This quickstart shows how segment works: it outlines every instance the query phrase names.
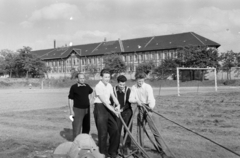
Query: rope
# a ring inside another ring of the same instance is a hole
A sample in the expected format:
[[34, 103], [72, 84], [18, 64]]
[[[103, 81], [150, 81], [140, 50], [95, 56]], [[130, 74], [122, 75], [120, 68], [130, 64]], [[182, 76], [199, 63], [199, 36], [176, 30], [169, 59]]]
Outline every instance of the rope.
[[147, 108], [154, 113], [158, 115], [166, 120], [167, 120], [173, 123], [174, 124], [175, 124], [190, 132], [191, 132], [209, 141], [222, 148], [238, 156], [239, 158], [240, 156], [240, 154], [239, 154], [224, 146], [212, 140], [211, 139], [204, 136], [185, 127], [171, 120], [156, 112], [152, 110], [146, 106], [143, 106]]

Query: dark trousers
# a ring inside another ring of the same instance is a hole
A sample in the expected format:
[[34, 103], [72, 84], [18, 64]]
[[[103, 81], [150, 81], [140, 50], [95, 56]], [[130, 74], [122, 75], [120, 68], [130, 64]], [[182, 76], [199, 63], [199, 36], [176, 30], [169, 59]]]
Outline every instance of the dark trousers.
[[[120, 136], [117, 124], [115, 120], [115, 118], [114, 114], [110, 113], [112, 112], [106, 108], [104, 104], [100, 103], [95, 103], [94, 114], [95, 121], [98, 132], [98, 142], [99, 150], [101, 154], [109, 155], [113, 157], [117, 155], [118, 148], [120, 141]], [[107, 143], [108, 133], [109, 135], [109, 147], [107, 151]]]
[[[128, 126], [132, 117], [133, 113], [132, 109], [128, 109], [124, 111], [121, 113], [121, 115], [122, 117], [127, 126]], [[121, 137], [121, 132], [123, 124], [122, 123], [121, 121], [117, 116], [116, 119], [117, 122], [120, 135]], [[128, 148], [131, 147], [131, 140], [130, 136], [127, 136], [126, 143], [125, 141], [125, 146], [123, 146]], [[125, 138], [126, 132], [125, 128], [124, 130], [124, 133], [123, 138]], [[132, 131], [132, 126], [131, 124], [130, 131]]]
[[84, 133], [89, 134], [90, 130], [90, 108], [86, 109], [81, 109], [73, 107], [74, 115], [74, 121], [72, 122], [73, 132], [73, 139], [74, 141], [75, 137], [81, 133]]
[[141, 146], [144, 146], [144, 131], [143, 126], [146, 126], [146, 123], [148, 123], [148, 125], [153, 135], [155, 140], [156, 146], [159, 152], [162, 154], [164, 153], [162, 148], [162, 144], [160, 134], [155, 124], [154, 123], [152, 118], [150, 117], [152, 116], [147, 115], [146, 111], [144, 111], [143, 107], [138, 107], [139, 109], [139, 113], [137, 117], [138, 117], [137, 126], [138, 124], [138, 140]]

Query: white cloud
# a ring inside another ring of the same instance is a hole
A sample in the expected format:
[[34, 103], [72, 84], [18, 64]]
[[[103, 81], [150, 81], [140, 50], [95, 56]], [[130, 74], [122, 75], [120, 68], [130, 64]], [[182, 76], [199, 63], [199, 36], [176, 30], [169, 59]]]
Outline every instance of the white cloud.
[[[87, 30], [85, 31], [78, 31], [73, 34], [55, 34], [49, 35], [43, 40], [37, 40], [37, 42], [33, 43], [32, 43], [34, 50], [38, 49], [42, 47], [48, 48], [52, 48], [53, 46], [53, 40], [56, 40], [57, 47], [60, 47], [70, 43], [71, 42], [75, 45], [87, 44], [92, 43], [98, 42], [102, 42], [104, 39], [106, 37], [108, 41], [113, 40], [117, 40], [118, 38], [116, 34], [111, 34], [108, 32], [96, 30], [92, 31]], [[48, 46], [50, 47], [47, 47]]]
[[109, 10], [106, 6], [101, 3], [91, 2], [86, 5], [86, 9], [89, 11], [104, 11]]
[[230, 12], [228, 16], [229, 16], [229, 20], [234, 24], [239, 26], [240, 28], [240, 19], [239, 21], [240, 14], [240, 10], [234, 10]]
[[28, 19], [31, 21], [49, 20], [65, 19], [69, 19], [71, 17], [77, 17], [81, 16], [81, 14], [77, 6], [76, 5], [72, 5], [67, 3], [57, 3], [43, 8], [39, 10], [34, 11], [30, 18]]
[[[194, 32], [221, 44], [221, 49], [225, 50], [234, 49], [240, 50], [239, 40], [240, 42], [240, 34], [238, 34], [240, 26], [240, 9], [237, 9], [239, 5], [233, 6], [228, 2], [213, 0], [194, 1], [186, 0], [160, 0], [104, 0], [90, 0], [86, 1], [72, 1], [75, 5], [64, 3], [55, 3], [41, 8], [31, 13], [27, 20], [22, 22], [20, 25], [25, 28], [29, 28], [34, 25], [39, 26], [37, 31], [43, 33], [42, 39], [37, 43], [44, 48], [50, 45], [52, 48], [52, 43], [53, 39], [56, 39], [60, 46], [70, 42], [77, 44], [99, 42], [103, 41], [105, 37], [109, 40], [125, 39], [168, 34], [186, 32]], [[46, 30], [47, 26], [48, 26], [54, 29], [53, 31]], [[84, 21], [77, 18], [85, 17]], [[66, 21], [73, 18], [72, 22]]]
[[20, 23], [20, 26], [24, 28], [32, 28], [33, 24], [33, 23], [28, 21], [24, 21]]

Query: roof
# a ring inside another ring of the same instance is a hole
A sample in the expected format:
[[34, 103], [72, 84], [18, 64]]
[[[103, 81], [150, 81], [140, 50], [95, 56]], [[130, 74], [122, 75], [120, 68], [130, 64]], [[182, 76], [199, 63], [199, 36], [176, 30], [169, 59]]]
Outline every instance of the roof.
[[202, 46], [204, 45], [217, 48], [221, 45], [211, 40], [197, 34], [193, 32], [187, 32], [183, 33], [167, 35], [147, 37], [131, 39], [110, 41], [106, 42], [94, 43], [73, 46], [53, 49], [39, 50], [33, 51], [31, 52], [35, 54], [43, 59], [60, 59], [67, 58], [70, 54], [74, 52], [81, 56], [93, 56], [102, 55], [115, 52], [120, 53], [136, 52], [151, 51], [161, 50], [174, 49], [181, 47], [192, 45]]
[[53, 47], [52, 49], [48, 49], [42, 50], [31, 51], [31, 53], [38, 56], [39, 57], [40, 57], [45, 54], [53, 50]]

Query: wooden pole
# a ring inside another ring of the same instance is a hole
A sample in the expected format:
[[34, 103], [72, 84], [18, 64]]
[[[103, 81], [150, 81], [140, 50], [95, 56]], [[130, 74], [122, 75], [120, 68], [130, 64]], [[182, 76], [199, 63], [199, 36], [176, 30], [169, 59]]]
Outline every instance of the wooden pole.
[[178, 96], [180, 96], [180, 92], [179, 83], [179, 68], [177, 66], [177, 92]]
[[216, 68], [214, 68], [215, 80], [215, 90], [217, 93], [217, 75]]

